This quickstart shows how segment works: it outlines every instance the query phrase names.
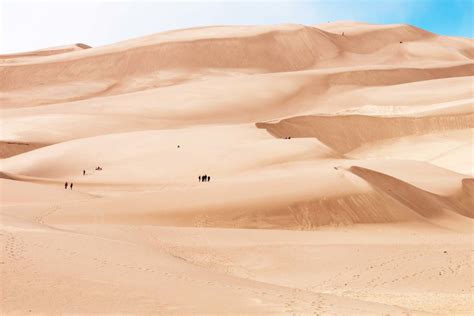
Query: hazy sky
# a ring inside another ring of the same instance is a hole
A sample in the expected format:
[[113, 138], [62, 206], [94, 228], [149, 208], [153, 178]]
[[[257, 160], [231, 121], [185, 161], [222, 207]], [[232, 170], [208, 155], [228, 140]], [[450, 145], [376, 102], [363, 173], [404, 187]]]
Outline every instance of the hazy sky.
[[208, 25], [239, 24], [265, 24], [288, 23], [315, 24], [339, 20], [351, 20], [375, 23], [408, 23], [439, 34], [473, 37], [473, 4], [471, 0], [332, 0], [306, 1], [115, 1], [44, 1], [0, 0], [0, 53], [23, 51], [81, 42], [93, 46], [103, 45], [130, 38], [171, 29]]

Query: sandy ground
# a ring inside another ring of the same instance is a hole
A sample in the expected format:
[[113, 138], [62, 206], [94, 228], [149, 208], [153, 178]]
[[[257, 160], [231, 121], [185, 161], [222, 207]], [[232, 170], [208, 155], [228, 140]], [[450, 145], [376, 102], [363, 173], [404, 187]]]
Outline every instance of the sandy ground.
[[[426, 315], [470, 315], [474, 309], [473, 220], [474, 215], [473, 118], [474, 40], [441, 36], [407, 25], [375, 25], [351, 22], [340, 22], [311, 26], [296, 25], [209, 27], [171, 31], [96, 48], [78, 44], [0, 56], [0, 194], [1, 207], [0, 308], [2, 314], [119, 314], [197, 314]], [[210, 182], [199, 182], [198, 175], [210, 175]]]

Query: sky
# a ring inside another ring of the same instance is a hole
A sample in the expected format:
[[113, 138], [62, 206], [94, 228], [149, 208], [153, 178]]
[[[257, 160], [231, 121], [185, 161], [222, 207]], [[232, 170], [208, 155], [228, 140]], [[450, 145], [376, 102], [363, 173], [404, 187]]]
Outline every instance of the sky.
[[473, 0], [366, 0], [264, 1], [143, 1], [123, 1], [117, 0], [84, 1], [0, 0], [0, 53], [9, 53], [77, 43], [82, 43], [92, 46], [104, 45], [127, 39], [173, 29], [211, 25], [244, 25], [294, 23], [311, 25], [330, 21], [347, 20], [381, 24], [404, 23], [414, 25], [438, 34], [473, 38]]

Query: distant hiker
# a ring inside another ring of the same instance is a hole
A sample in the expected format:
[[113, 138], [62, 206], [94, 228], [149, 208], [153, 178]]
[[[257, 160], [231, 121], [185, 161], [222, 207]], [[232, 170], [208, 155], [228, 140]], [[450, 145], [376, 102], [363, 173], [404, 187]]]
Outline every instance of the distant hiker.
[[83, 170], [83, 176], [87, 173], [85, 172], [87, 171]]
[[210, 182], [211, 177], [209, 176], [207, 176], [207, 182]]
[[66, 190], [68, 186], [68, 182], [65, 182], [65, 188]]
[[203, 177], [203, 182], [206, 182], [207, 181], [207, 177], [209, 176], [205, 175]]
[[199, 174], [198, 180], [199, 178], [199, 182], [201, 182], [201, 176]]
[[73, 183], [71, 181], [70, 186], [71, 191], [73, 187]]
[[180, 148], [180, 145], [177, 145], [177, 148]]

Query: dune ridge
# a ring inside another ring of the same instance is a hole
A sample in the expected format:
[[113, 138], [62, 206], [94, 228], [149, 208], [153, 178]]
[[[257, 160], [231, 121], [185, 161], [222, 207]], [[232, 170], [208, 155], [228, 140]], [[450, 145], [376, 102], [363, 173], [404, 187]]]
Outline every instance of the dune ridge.
[[474, 121], [472, 112], [466, 114], [435, 116], [413, 117], [376, 117], [365, 115], [310, 116], [298, 117], [282, 120], [277, 123], [257, 123], [256, 126], [267, 130], [273, 135], [280, 138], [289, 137], [315, 137], [333, 149], [342, 154], [346, 153], [364, 144], [390, 138], [402, 137], [410, 135], [419, 135], [443, 131], [469, 129], [474, 127]]
[[[400, 41], [437, 40], [436, 36], [414, 27], [401, 25], [384, 30], [358, 34], [336, 35], [311, 27], [296, 25], [282, 25], [273, 28], [254, 26], [245, 27], [224, 37], [211, 35], [220, 32], [225, 34], [226, 27], [199, 30], [202, 34], [212, 34], [203, 38], [195, 38], [196, 30], [181, 31], [183, 39], [176, 41], [166, 33], [98, 48], [77, 51], [64, 57], [61, 53], [45, 59], [19, 64], [3, 64], [0, 68], [0, 84], [3, 91], [14, 91], [41, 85], [46, 86], [60, 86], [76, 80], [75, 75], [81, 72], [81, 79], [93, 83], [111, 81], [117, 84], [130, 77], [147, 77], [145, 89], [152, 85], [160, 71], [186, 69], [186, 73], [197, 73], [211, 69], [232, 69], [238, 72], [268, 73], [296, 71], [319, 68], [331, 59], [330, 66], [351, 65], [354, 57], [360, 65], [379, 64], [391, 64], [375, 55], [383, 47], [398, 45]], [[472, 59], [459, 52], [459, 56], [449, 57], [449, 62], [464, 63], [457, 72], [463, 71], [472, 75]], [[385, 55], [392, 55], [399, 60], [416, 60], [420, 57], [395, 51], [391, 51]], [[343, 83], [352, 79], [346, 75], [335, 77], [336, 82]], [[452, 51], [447, 50], [434, 58], [434, 62], [444, 61], [443, 57]], [[456, 43], [466, 50], [472, 50], [472, 43]], [[113, 94], [130, 91], [125, 84]], [[359, 48], [366, 47], [366, 50], [351, 52], [350, 48]], [[350, 53], [358, 56], [344, 58], [344, 54]], [[383, 36], [374, 36], [378, 33], [382, 32]], [[376, 82], [384, 78], [377, 76]], [[438, 43], [442, 48], [445, 43]], [[192, 50], [192, 57], [187, 53]], [[363, 78], [371, 78], [369, 74]], [[95, 67], [96, 63], [103, 66]]]

